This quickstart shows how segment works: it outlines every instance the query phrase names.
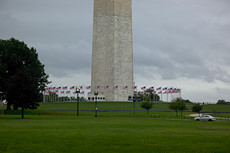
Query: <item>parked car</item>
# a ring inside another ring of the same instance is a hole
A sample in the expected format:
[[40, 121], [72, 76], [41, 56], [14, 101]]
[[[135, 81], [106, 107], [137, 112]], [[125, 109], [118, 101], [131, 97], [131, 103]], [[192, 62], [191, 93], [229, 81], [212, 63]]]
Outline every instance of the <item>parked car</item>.
[[194, 120], [199, 121], [215, 121], [216, 120], [213, 116], [209, 115], [202, 115], [202, 116], [194, 118]]

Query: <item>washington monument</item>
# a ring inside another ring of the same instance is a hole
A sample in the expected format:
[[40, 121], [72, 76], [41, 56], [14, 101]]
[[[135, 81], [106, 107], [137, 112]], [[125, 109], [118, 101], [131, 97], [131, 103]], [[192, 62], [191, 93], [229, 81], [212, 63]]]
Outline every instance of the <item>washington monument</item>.
[[106, 101], [127, 101], [129, 95], [133, 96], [133, 88], [132, 90], [133, 82], [133, 50], [132, 27], [132, 0], [94, 0], [94, 9], [93, 32], [93, 38], [92, 61], [91, 86], [91, 93], [94, 94], [94, 91], [98, 91], [99, 95], [104, 95]]

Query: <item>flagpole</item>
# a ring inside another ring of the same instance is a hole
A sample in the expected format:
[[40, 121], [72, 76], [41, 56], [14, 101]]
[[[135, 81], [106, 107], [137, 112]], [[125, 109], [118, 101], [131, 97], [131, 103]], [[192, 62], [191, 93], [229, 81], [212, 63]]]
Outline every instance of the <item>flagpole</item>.
[[166, 91], [167, 99], [167, 103], [168, 101], [168, 91]]

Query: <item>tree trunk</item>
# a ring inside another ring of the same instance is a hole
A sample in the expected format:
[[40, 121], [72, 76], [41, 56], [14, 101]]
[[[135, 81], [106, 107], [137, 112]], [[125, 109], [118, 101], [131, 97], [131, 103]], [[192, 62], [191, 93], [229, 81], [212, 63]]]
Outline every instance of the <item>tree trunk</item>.
[[22, 107], [21, 112], [21, 117], [23, 120], [24, 116], [24, 107]]
[[176, 116], [178, 119], [178, 111], [176, 109]]
[[182, 110], [181, 112], [181, 118], [182, 116]]
[[147, 110], [147, 116], [149, 116], [149, 110]]

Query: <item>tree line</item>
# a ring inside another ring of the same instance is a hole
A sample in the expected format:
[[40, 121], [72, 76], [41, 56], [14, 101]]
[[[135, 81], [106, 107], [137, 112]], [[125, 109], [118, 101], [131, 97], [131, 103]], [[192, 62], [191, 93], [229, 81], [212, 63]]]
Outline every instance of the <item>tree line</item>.
[[[174, 99], [170, 102], [168, 107], [170, 108], [168, 109], [174, 110], [176, 113], [177, 118], [178, 116], [178, 112], [180, 112], [182, 117], [182, 112], [185, 110], [187, 110], [186, 103], [188, 103], [188, 100], [185, 100], [181, 98], [177, 98], [175, 99]], [[146, 101], [148, 102], [142, 102], [141, 105], [142, 108], [146, 109], [147, 113], [147, 115], [149, 115], [149, 111], [153, 106], [154, 103], [152, 102]], [[194, 112], [199, 113], [199, 116], [202, 109], [203, 109], [203, 105], [200, 105], [200, 103], [196, 103], [195, 105], [194, 103], [191, 109], [193, 113]]]

